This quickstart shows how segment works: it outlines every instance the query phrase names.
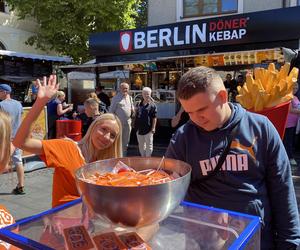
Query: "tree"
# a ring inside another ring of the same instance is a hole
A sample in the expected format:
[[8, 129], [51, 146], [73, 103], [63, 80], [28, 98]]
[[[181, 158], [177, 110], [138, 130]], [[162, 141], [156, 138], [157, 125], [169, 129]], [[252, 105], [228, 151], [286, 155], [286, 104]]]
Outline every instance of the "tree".
[[39, 27], [36, 34], [28, 39], [26, 43], [30, 45], [45, 51], [53, 50], [63, 55], [71, 56], [75, 62], [79, 63], [90, 59], [88, 48], [88, 36], [93, 32], [108, 32], [123, 29], [135, 28], [135, 24], [138, 13], [138, 9], [140, 8], [141, 0], [5, 0], [20, 19], [31, 18], [35, 19]]
[[137, 8], [136, 25], [137, 28], [142, 28], [147, 27], [148, 19], [148, 0], [140, 0], [142, 1], [138, 4]]

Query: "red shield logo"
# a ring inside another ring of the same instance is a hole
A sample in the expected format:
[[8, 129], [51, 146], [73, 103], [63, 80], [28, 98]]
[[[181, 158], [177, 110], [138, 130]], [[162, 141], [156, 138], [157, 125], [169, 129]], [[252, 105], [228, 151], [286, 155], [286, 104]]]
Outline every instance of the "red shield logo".
[[124, 32], [120, 32], [120, 51], [123, 52], [127, 52], [132, 51], [132, 33], [131, 31], [128, 31]]

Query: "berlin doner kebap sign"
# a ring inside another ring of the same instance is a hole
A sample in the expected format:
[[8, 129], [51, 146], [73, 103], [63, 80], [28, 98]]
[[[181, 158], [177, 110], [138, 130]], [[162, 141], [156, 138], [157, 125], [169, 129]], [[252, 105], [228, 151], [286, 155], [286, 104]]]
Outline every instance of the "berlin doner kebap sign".
[[90, 50], [93, 55], [101, 57], [103, 56], [122, 55], [186, 49], [200, 48], [217, 46], [243, 44], [300, 39], [300, 7], [287, 8], [236, 15], [224, 16], [217, 18], [203, 19], [195, 21], [148, 27], [149, 28], [103, 33], [90, 34]]

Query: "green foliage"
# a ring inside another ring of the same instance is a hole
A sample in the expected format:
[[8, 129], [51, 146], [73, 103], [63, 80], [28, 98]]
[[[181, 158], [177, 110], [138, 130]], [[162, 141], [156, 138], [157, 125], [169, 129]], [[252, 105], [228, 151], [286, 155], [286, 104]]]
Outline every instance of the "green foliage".
[[37, 21], [39, 29], [36, 34], [28, 39], [27, 43], [45, 51], [53, 50], [63, 55], [71, 56], [75, 62], [79, 63], [90, 59], [88, 48], [88, 37], [91, 32], [107, 32], [124, 29], [135, 28], [135, 23], [138, 17], [138, 11], [143, 0], [6, 0], [12, 11], [13, 9], [20, 19], [29, 18], [33, 18]]
[[148, 0], [142, 0], [137, 8], [136, 24], [136, 28], [142, 28], [147, 27], [148, 19]]

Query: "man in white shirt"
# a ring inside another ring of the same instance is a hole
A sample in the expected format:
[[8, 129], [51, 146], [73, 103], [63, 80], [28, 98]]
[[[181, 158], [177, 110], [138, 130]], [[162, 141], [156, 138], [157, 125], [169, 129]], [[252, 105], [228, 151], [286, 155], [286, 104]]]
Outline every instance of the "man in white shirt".
[[109, 111], [110, 112], [116, 114], [120, 120], [122, 124], [122, 138], [123, 156], [126, 156], [127, 152], [127, 149], [130, 138], [131, 128], [132, 118], [134, 114], [134, 107], [133, 103], [132, 98], [129, 94], [129, 84], [125, 82], [124, 82], [120, 84], [120, 88], [118, 94], [112, 98], [111, 105]]

